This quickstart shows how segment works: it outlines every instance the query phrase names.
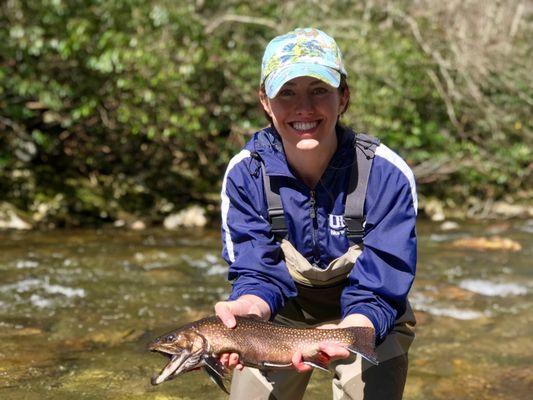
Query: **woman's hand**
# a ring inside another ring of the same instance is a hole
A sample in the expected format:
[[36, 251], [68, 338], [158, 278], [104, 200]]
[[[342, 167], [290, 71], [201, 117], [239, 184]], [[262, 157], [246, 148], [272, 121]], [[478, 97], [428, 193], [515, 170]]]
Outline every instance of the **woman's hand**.
[[[215, 304], [215, 313], [228, 328], [234, 328], [237, 323], [235, 316], [240, 316], [253, 314], [258, 316], [263, 319], [268, 320], [271, 314], [270, 307], [264, 300], [257, 296], [253, 295], [243, 295], [236, 300], [230, 301], [222, 301]], [[239, 361], [239, 355], [236, 353], [224, 353], [220, 355], [220, 360], [223, 365], [229, 368], [235, 368], [240, 370], [244, 367]]]
[[[346, 317], [338, 324], [325, 324], [318, 327], [318, 329], [335, 329], [351, 327], [374, 327], [371, 321], [365, 316], [361, 314], [353, 314]], [[327, 363], [335, 360], [348, 358], [351, 353], [344, 347], [337, 344], [326, 342], [321, 342], [318, 347], [321, 352], [323, 357]], [[303, 373], [313, 369], [311, 366], [304, 364], [303, 356], [301, 352], [295, 352], [292, 358], [292, 364], [297, 371]]]

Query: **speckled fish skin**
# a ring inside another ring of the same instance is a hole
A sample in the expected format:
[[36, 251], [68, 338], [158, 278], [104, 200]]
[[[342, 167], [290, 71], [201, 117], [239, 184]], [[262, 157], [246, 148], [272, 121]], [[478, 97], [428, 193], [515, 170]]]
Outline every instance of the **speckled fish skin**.
[[207, 339], [214, 355], [233, 352], [238, 353], [242, 364], [259, 368], [264, 367], [264, 363], [284, 365], [291, 364], [292, 355], [298, 350], [304, 354], [304, 360], [312, 361], [312, 355], [317, 352], [319, 342], [336, 343], [360, 354], [372, 361], [376, 360], [374, 349], [374, 331], [370, 328], [314, 329], [293, 328], [271, 323], [254, 318], [237, 317], [237, 326], [233, 329], [227, 328], [216, 316], [197, 321], [193, 328]]
[[[360, 327], [337, 329], [292, 328], [264, 321], [258, 318], [248, 317], [236, 317], [238, 323], [234, 329], [227, 328], [218, 317], [212, 316], [191, 323], [159, 337], [149, 344], [148, 349], [171, 357], [166, 369], [172, 362], [172, 355], [182, 355], [184, 351], [195, 355], [194, 362], [189, 360], [189, 365], [176, 369], [172, 372], [173, 367], [151, 381], [154, 385], [201, 366], [206, 366], [206, 370], [213, 379], [213, 363], [220, 368], [215, 375], [222, 377], [225, 372], [218, 362], [218, 357], [223, 353], [238, 353], [240, 362], [244, 365], [262, 369], [290, 368], [293, 354], [297, 351], [302, 351], [304, 362], [314, 367], [327, 369], [327, 358], [319, 351], [318, 344], [324, 342], [335, 343], [347, 348], [350, 352], [359, 354], [373, 363], [377, 364], [377, 358], [374, 349], [375, 337], [373, 328]], [[217, 382], [224, 391], [224, 386]]]

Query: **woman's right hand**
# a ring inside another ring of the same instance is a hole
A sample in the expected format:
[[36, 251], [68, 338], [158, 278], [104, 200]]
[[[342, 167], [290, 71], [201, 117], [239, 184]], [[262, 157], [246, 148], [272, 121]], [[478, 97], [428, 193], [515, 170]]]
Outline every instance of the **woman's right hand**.
[[[271, 314], [270, 308], [266, 302], [258, 296], [252, 295], [244, 295], [235, 300], [229, 301], [222, 301], [215, 304], [215, 313], [228, 328], [234, 328], [237, 323], [235, 316], [256, 315], [263, 319], [268, 320]], [[236, 353], [224, 353], [220, 355], [220, 360], [223, 365], [229, 368], [235, 368], [240, 370], [244, 367], [239, 361], [239, 355]]]

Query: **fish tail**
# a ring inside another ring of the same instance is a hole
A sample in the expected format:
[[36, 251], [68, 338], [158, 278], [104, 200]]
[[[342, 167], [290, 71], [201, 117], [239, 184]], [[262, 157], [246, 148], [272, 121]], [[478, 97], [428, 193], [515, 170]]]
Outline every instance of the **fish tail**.
[[351, 343], [347, 348], [351, 353], [358, 354], [376, 366], [378, 363], [378, 359], [377, 355], [375, 351], [375, 336], [374, 329], [370, 328], [362, 327], [356, 327], [352, 328], [348, 328], [352, 333], [352, 339]]
[[351, 353], [359, 355], [370, 362], [375, 365], [379, 364], [377, 356], [374, 349], [372, 348], [366, 349], [362, 349], [358, 346], [359, 347], [348, 346], [347, 348]]

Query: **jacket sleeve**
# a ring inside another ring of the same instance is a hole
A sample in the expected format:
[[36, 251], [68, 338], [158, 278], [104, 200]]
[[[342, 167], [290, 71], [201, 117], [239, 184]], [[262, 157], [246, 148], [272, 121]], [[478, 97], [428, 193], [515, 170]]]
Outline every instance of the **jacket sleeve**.
[[349, 276], [349, 282], [341, 297], [341, 305], [344, 316], [355, 313], [363, 314], [372, 321], [376, 330], [377, 341], [381, 342], [394, 326], [395, 321], [405, 310], [407, 295], [415, 277], [417, 252], [415, 225], [417, 204], [414, 177], [407, 164], [394, 153], [386, 149], [397, 165], [392, 164], [389, 160], [376, 156], [369, 180], [365, 204], [366, 220], [364, 243], [364, 248]]
[[262, 178], [257, 165], [252, 168], [255, 172], [250, 171], [252, 165], [259, 162], [250, 159], [248, 150], [243, 150], [230, 161], [223, 181], [221, 196], [223, 257], [229, 263], [229, 271], [228, 278], [232, 283], [232, 292], [230, 296], [231, 301], [245, 294], [253, 294], [265, 300], [270, 307], [272, 317], [283, 307], [285, 298], [297, 296], [296, 289], [283, 259], [281, 248], [276, 242], [271, 231], [271, 227], [266, 218], [266, 205], [262, 183]]

